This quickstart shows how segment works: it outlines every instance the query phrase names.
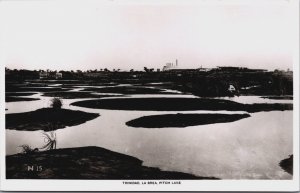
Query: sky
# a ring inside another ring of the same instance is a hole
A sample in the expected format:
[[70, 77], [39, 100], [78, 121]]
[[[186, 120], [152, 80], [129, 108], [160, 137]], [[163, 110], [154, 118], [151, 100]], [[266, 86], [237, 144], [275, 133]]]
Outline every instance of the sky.
[[75, 1], [61, 0], [35, 0], [13, 1], [1, 0], [0, 5], [2, 59], [6, 67], [21, 69], [81, 70], [106, 68], [126, 70], [133, 69], [141, 70], [145, 66], [152, 68], [162, 68], [166, 63], [178, 61], [180, 68], [210, 68], [218, 66], [238, 66], [251, 68], [276, 69], [293, 69], [293, 55], [293, 27], [291, 9], [291, 4], [289, 0], [261, 0], [225, 1], [219, 0], [213, 1], [197, 0], [154, 0], [150, 1], [134, 0], [79, 0]]

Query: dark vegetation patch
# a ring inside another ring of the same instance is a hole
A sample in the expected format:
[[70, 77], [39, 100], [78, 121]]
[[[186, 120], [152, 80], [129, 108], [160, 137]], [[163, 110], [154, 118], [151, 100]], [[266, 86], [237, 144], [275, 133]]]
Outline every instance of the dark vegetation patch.
[[86, 83], [86, 81], [80, 80], [33, 80], [35, 81], [31, 81], [31, 83], [40, 84], [82, 84]]
[[203, 125], [217, 123], [233, 122], [241, 119], [250, 117], [250, 115], [248, 114], [166, 114], [164, 115], [159, 115], [145, 116], [126, 122], [126, 125], [133, 127], [155, 128], [174, 127], [186, 127], [190, 126]]
[[53, 91], [51, 92], [58, 91], [67, 91], [71, 89], [56, 87], [20, 87], [12, 86], [8, 86], [4, 89], [6, 89], [6, 92], [48, 92]]
[[134, 110], [157, 111], [179, 111], [202, 110], [220, 110], [237, 111], [258, 112], [262, 111], [287, 110], [293, 110], [293, 104], [278, 104], [280, 103], [272, 104], [243, 104], [227, 100], [215, 99], [191, 98], [119, 98], [117, 99], [108, 99], [90, 100], [75, 102], [70, 105], [99, 109], [125, 110]]
[[[90, 86], [87, 84], [63, 84], [62, 83], [61, 88], [69, 88], [67, 89], [72, 88], [70, 89], [81, 88], [82, 87], [83, 88], [86, 86]], [[78, 87], [79, 85], [80, 87]]]
[[289, 158], [283, 159], [285, 160], [280, 161], [279, 165], [283, 170], [292, 175], [293, 175], [293, 155], [290, 155]]
[[[183, 91], [191, 92], [195, 95], [200, 96], [208, 96], [212, 97], [225, 96], [231, 96], [232, 94], [239, 95], [254, 95], [258, 96], [267, 95], [293, 95], [293, 87], [292, 74], [284, 72], [277, 72], [276, 70], [273, 72], [265, 72], [253, 70], [241, 69], [231, 70], [222, 68], [224, 69], [215, 69], [201, 75], [195, 76], [193, 78], [189, 78], [182, 76], [182, 80], [178, 80], [178, 85], [181, 85], [179, 89]], [[227, 91], [230, 85], [232, 85], [235, 87], [236, 91], [232, 93]], [[244, 90], [245, 86], [251, 89]]]
[[[181, 94], [192, 94], [196, 96], [205, 96], [205, 97], [210, 96], [215, 96], [213, 95], [208, 95], [206, 96], [206, 91], [204, 90], [199, 91], [199, 89], [194, 87], [189, 83], [188, 82], [184, 82], [178, 81], [180, 82], [168, 82], [154, 83], [156, 82], [151, 83], [147, 83], [135, 84], [138, 86], [145, 86], [152, 87], [158, 89], [167, 89], [181, 92]], [[231, 94], [230, 94], [231, 96], [233, 95]], [[174, 94], [173, 92], [172, 94]], [[202, 94], [199, 94], [200, 93]]]
[[[142, 161], [134, 157], [114, 152], [98, 147], [82, 147], [78, 148], [57, 149], [41, 152], [35, 152], [27, 154], [19, 154], [6, 156], [6, 178], [11, 179], [171, 179], [218, 179], [213, 177], [200, 177], [185, 173], [169, 171], [162, 171], [157, 168], [142, 166]], [[28, 172], [28, 165], [32, 166], [46, 166], [42, 171], [32, 171]]]
[[293, 96], [262, 96], [264, 97], [260, 97], [263, 98], [267, 99], [282, 100], [293, 100]]
[[48, 92], [43, 94], [43, 96], [53, 97], [57, 97], [67, 99], [84, 98], [96, 98], [111, 97], [115, 97], [120, 95], [105, 95], [93, 94], [90, 92], [84, 92], [78, 91], [76, 92]]
[[92, 86], [116, 86], [120, 84], [118, 83], [110, 82], [106, 83], [100, 82], [91, 82], [87, 85]]
[[19, 97], [20, 96], [29, 96], [37, 93], [27, 92], [6, 92], [5, 95], [5, 102], [12, 102], [25, 101], [29, 101], [40, 100], [39, 98], [35, 98]]
[[175, 87], [175, 83], [169, 82], [151, 82], [149, 83], [142, 83], [132, 84], [135, 86], [143, 86], [154, 87], [160, 89], [174, 89]]
[[82, 81], [84, 80], [33, 80], [32, 81], [14, 82], [6, 82], [6, 86], [21, 87], [57, 87], [57, 85], [57, 84], [61, 84], [58, 87], [61, 86], [71, 87], [74, 86], [115, 86], [119, 84], [120, 83], [110, 82], [101, 82], [88, 80]]
[[15, 102], [26, 101], [30, 101], [41, 100], [38, 98], [32, 98], [20, 97], [10, 96], [6, 96], [5, 98], [5, 102]]
[[119, 83], [109, 82], [105, 82], [89, 80], [36, 80], [31, 82], [33, 84], [49, 85], [54, 84], [61, 84], [65, 86], [79, 86], [83, 85], [96, 86], [113, 86], [118, 84]]
[[[154, 82], [172, 82], [181, 91], [185, 93], [187, 92], [199, 96], [215, 97], [228, 96], [233, 95], [227, 91], [230, 85], [232, 85], [236, 88], [235, 95], [252, 95], [261, 96], [274, 95], [278, 96], [283, 95], [293, 95], [293, 72], [279, 70], [269, 71], [262, 69], [251, 69], [239, 67], [223, 67], [225, 66], [215, 68], [203, 70], [204, 69], [192, 69], [161, 71], [154, 71], [154, 69], [149, 69], [145, 67], [143, 71], [137, 71], [133, 69], [126, 72], [117, 71], [119, 70], [106, 69], [98, 71], [91, 70], [83, 72], [81, 71], [61, 71], [63, 78], [64, 79], [51, 81], [49, 80], [37, 80], [40, 78], [39, 71], [5, 69], [5, 75], [6, 83], [22, 83], [28, 80], [35, 83], [60, 83], [65, 84], [80, 83], [84, 84], [97, 83], [107, 83], [114, 82], [118, 83], [143, 84]], [[50, 71], [48, 79], [54, 79], [54, 75], [55, 71]]]
[[83, 111], [76, 111], [65, 109], [44, 108], [34, 111], [24, 113], [6, 114], [6, 129], [23, 130], [29, 131], [42, 130], [47, 131], [59, 129], [63, 128], [67, 126], [72, 126], [81, 124], [85, 122], [93, 119], [99, 116], [99, 114], [82, 112]]
[[84, 88], [82, 89], [86, 88], [90, 88], [92, 86], [116, 86], [119, 84], [115, 83], [105, 83], [89, 82], [91, 83], [75, 84], [62, 84], [62, 86], [60, 87], [65, 88]]
[[[168, 94], [168, 92], [164, 92], [164, 90], [160, 89], [143, 87], [131, 86], [118, 86], [114, 87], [96, 88], [87, 88], [83, 90], [88, 91], [92, 91], [102, 93], [111, 93], [128, 94]], [[174, 94], [173, 92], [172, 94]]]
[[56, 83], [48, 83], [50, 84], [42, 83], [32, 83], [28, 82], [28, 83], [22, 86], [23, 87], [55, 87], [56, 85]]
[[30, 96], [38, 93], [26, 92], [7, 92], [6, 91], [5, 96]]

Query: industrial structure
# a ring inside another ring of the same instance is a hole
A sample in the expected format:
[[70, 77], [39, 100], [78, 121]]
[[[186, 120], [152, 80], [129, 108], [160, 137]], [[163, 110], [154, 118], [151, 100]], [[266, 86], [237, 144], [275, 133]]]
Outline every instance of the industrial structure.
[[172, 63], [165, 63], [167, 64], [163, 67], [163, 71], [167, 71], [173, 69], [177, 69], [178, 67], [178, 61], [176, 58], [175, 65]]

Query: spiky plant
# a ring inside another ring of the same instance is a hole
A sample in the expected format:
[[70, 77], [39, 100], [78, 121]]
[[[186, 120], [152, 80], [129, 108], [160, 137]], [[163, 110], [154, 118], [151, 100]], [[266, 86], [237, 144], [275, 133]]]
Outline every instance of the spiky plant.
[[41, 133], [43, 134], [44, 141], [46, 144], [42, 147], [38, 149], [46, 150], [49, 150], [56, 149], [57, 140], [56, 137], [56, 133], [53, 131], [48, 132], [50, 133], [43, 132], [45, 133]]

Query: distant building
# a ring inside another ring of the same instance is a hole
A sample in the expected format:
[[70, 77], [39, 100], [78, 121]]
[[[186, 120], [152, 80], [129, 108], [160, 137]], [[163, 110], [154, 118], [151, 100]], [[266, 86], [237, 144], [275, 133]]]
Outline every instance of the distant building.
[[55, 78], [58, 79], [62, 79], [63, 75], [64, 74], [58, 72], [55, 74]]
[[167, 71], [173, 69], [177, 69], [178, 67], [178, 61], [176, 58], [175, 65], [172, 63], [165, 63], [167, 64], [163, 67], [163, 71]]
[[48, 78], [48, 72], [44, 71], [40, 71], [39, 76], [40, 79], [44, 79]]

